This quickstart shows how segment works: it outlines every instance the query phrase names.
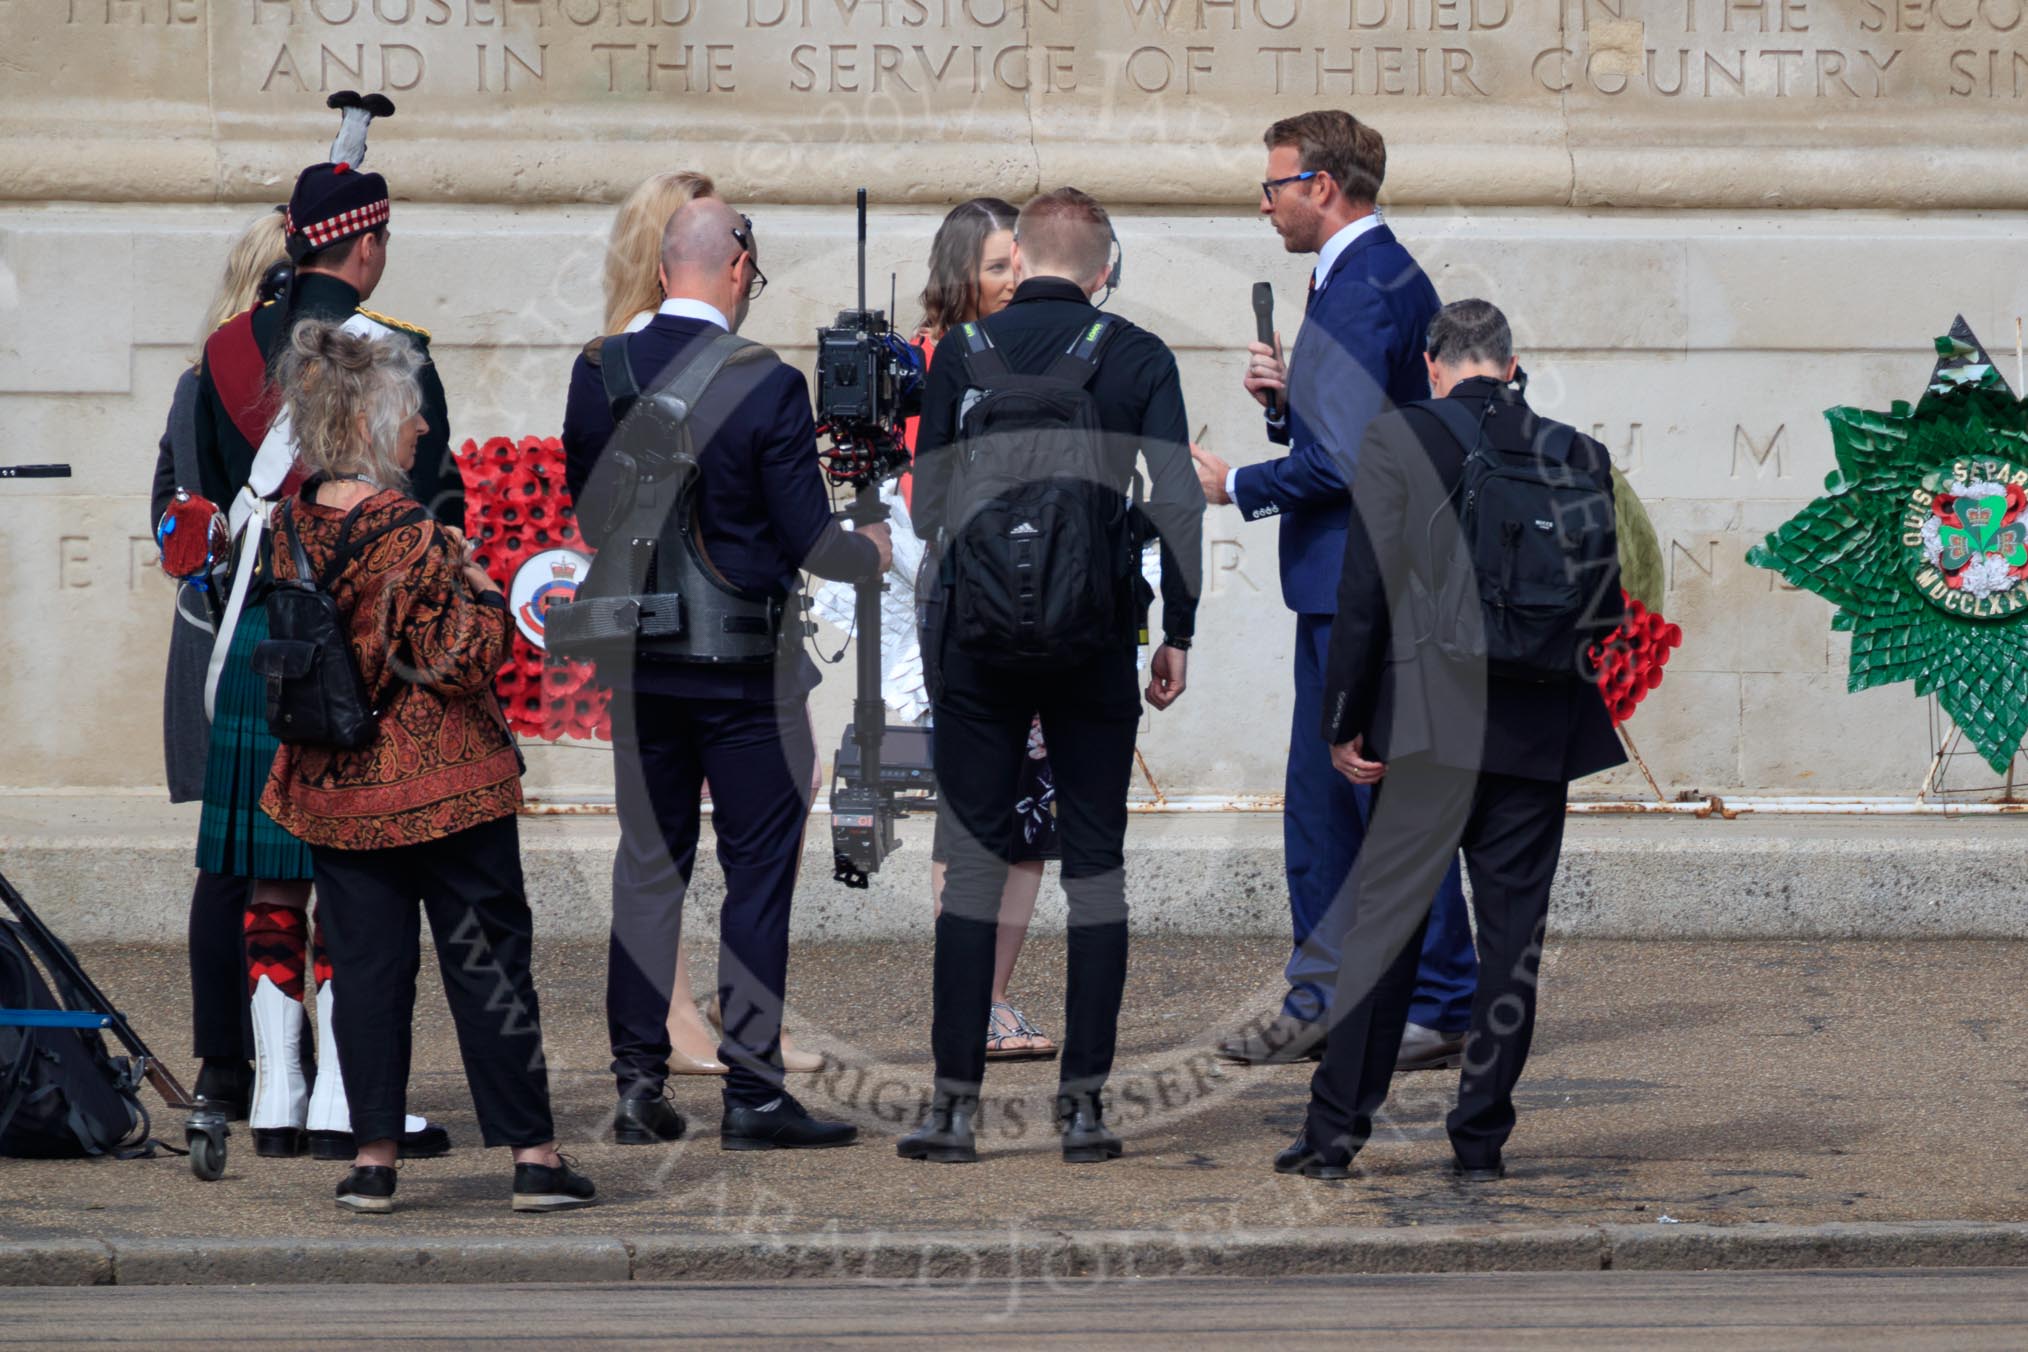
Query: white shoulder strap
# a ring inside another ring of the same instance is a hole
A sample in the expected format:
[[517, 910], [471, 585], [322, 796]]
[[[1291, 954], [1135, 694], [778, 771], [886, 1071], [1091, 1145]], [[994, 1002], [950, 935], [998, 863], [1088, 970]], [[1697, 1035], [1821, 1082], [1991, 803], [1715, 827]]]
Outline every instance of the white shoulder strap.
[[[256, 454], [248, 478], [229, 507], [229, 526], [238, 542], [238, 560], [226, 609], [218, 626], [207, 673], [204, 699], [207, 717], [213, 716], [217, 686], [247, 595], [262, 531], [272, 506], [269, 498], [282, 486], [298, 455], [289, 414], [286, 407], [279, 410]], [[365, 337], [380, 337], [397, 330], [356, 311], [341, 327], [346, 332]]]

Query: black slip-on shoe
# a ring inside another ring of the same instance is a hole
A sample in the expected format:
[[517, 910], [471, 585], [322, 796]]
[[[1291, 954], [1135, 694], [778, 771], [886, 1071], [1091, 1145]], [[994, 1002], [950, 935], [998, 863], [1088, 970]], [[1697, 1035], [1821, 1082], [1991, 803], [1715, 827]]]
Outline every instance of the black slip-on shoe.
[[1454, 1160], [1451, 1167], [1452, 1176], [1456, 1181], [1466, 1183], [1490, 1183], [1504, 1179], [1506, 1172], [1503, 1160], [1495, 1159], [1489, 1164], [1469, 1164], [1462, 1160]]
[[595, 1204], [596, 1188], [590, 1179], [575, 1171], [569, 1158], [559, 1154], [559, 1163], [554, 1166], [517, 1162], [514, 1170], [511, 1209], [517, 1212], [541, 1213], [586, 1207]]
[[668, 1143], [682, 1138], [687, 1128], [686, 1121], [665, 1096], [648, 1098], [629, 1097], [619, 1099], [613, 1122], [613, 1132], [616, 1143], [626, 1145]]
[[1341, 1157], [1320, 1152], [1310, 1144], [1305, 1131], [1299, 1133], [1291, 1145], [1277, 1154], [1273, 1166], [1276, 1173], [1292, 1174], [1323, 1181], [1347, 1180], [1352, 1176], [1351, 1157], [1347, 1155]]
[[849, 1146], [858, 1140], [858, 1127], [847, 1123], [816, 1119], [793, 1096], [783, 1093], [760, 1108], [741, 1104], [727, 1104], [721, 1124], [721, 1149], [751, 1151], [783, 1149], [816, 1149]]
[[383, 1166], [356, 1166], [350, 1170], [337, 1186], [335, 1201], [338, 1206], [360, 1214], [387, 1214], [394, 1210], [393, 1199], [396, 1187], [396, 1169]]
[[977, 1163], [978, 1157], [973, 1120], [977, 1100], [938, 1096], [919, 1128], [898, 1140], [896, 1148], [899, 1158], [938, 1163]]

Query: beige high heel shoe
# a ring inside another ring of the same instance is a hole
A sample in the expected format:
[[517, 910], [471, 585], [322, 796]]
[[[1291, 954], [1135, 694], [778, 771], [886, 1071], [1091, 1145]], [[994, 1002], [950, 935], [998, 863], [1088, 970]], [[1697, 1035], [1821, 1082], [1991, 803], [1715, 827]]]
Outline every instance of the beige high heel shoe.
[[[785, 1073], [800, 1074], [812, 1074], [823, 1070], [825, 1062], [822, 1055], [801, 1050], [794, 1047], [788, 1031], [784, 1028], [781, 1037], [781, 1053]], [[707, 1016], [713, 1028], [723, 1035], [722, 1012], [718, 998], [714, 996], [707, 1010]]]
[[672, 1004], [667, 1026], [672, 1049], [668, 1059], [670, 1074], [720, 1076], [728, 1074], [728, 1067], [716, 1059], [717, 1039], [706, 1025], [694, 1002], [684, 999]]

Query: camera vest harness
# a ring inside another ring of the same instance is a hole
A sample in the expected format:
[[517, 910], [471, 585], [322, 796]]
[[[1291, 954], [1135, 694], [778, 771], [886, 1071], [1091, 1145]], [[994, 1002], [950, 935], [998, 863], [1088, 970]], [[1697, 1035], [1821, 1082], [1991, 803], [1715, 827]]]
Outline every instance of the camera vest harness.
[[552, 607], [546, 618], [547, 649], [569, 659], [606, 662], [639, 659], [685, 664], [761, 666], [776, 658], [789, 595], [752, 591], [733, 584], [711, 563], [701, 535], [699, 450], [716, 428], [695, 428], [694, 413], [711, 383], [729, 365], [779, 360], [772, 349], [723, 331], [699, 343], [692, 359], [644, 392], [632, 367], [626, 334], [604, 338], [598, 358], [615, 428], [595, 477], [608, 480], [603, 491], [588, 490], [580, 514], [597, 516], [604, 542], [574, 600]]

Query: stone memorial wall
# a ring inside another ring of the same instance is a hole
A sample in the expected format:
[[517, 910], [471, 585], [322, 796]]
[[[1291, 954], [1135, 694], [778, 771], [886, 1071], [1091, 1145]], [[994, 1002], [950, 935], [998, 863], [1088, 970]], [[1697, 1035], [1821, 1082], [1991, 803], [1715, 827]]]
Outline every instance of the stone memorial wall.
[[[1513, 315], [1537, 405], [1604, 438], [1648, 503], [1667, 555], [1667, 610], [1687, 639], [1632, 728], [1665, 788], [1784, 793], [1912, 793], [1929, 759], [1929, 713], [1902, 689], [1844, 694], [1844, 655], [1823, 603], [1743, 564], [1744, 549], [1812, 494], [1832, 464], [1823, 408], [1914, 396], [1928, 371], [1927, 341], [1962, 311], [2013, 377], [2016, 316], [2028, 311], [2019, 239], [2028, 197], [2028, 0], [427, 0], [0, 0], [0, 463], [69, 460], [76, 478], [0, 485], [0, 549], [11, 598], [0, 653], [0, 791], [145, 789], [159, 782], [159, 691], [170, 591], [153, 566], [144, 495], [164, 414], [230, 238], [329, 144], [328, 91], [386, 91], [401, 111], [374, 131], [370, 163], [395, 186], [392, 263], [374, 307], [432, 329], [458, 438], [555, 432], [572, 353], [598, 327], [598, 273], [613, 203], [646, 172], [697, 167], [753, 212], [771, 285], [748, 330], [805, 363], [813, 329], [851, 301], [852, 189], [873, 191], [875, 288], [912, 324], [930, 233], [952, 201], [1074, 183], [1117, 205], [1127, 273], [1114, 306], [1178, 348], [1194, 427], [1228, 459], [1267, 452], [1238, 382], [1253, 280], [1274, 280], [1292, 338], [1306, 269], [1254, 215], [1267, 122], [1313, 106], [1347, 107], [1388, 136], [1387, 215], [1448, 299], [1483, 294]], [[1218, 508], [1207, 520], [1207, 603], [1185, 702], [1147, 724], [1148, 766], [1169, 796], [1266, 796], [1280, 791], [1291, 623], [1276, 592], [1274, 527]], [[610, 783], [603, 750], [559, 747], [536, 756], [537, 785], [561, 793]], [[819, 697], [820, 742], [836, 743], [850, 667], [836, 668]], [[1625, 773], [1586, 790], [1632, 792]]]

